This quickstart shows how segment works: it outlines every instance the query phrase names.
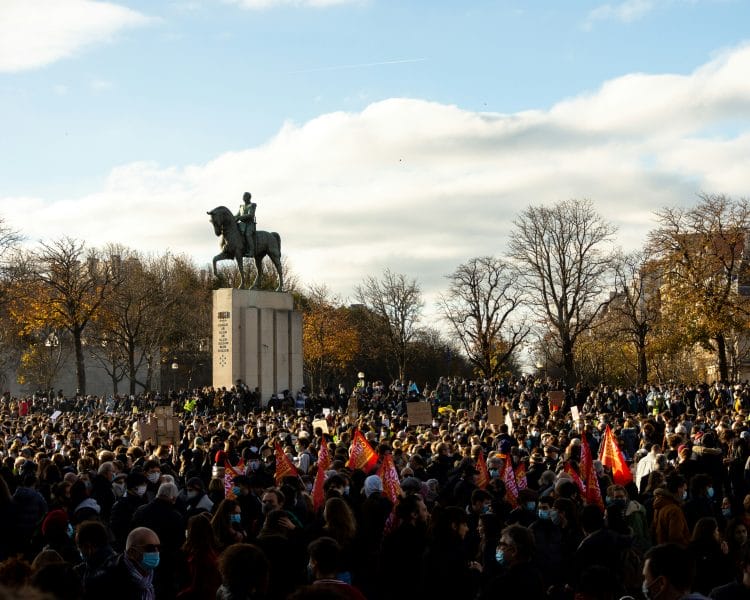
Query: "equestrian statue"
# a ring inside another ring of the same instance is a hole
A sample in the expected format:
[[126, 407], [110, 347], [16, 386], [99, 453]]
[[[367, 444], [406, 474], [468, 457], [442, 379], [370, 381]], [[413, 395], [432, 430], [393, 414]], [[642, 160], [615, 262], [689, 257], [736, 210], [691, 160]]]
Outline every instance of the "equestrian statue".
[[224, 260], [236, 260], [240, 274], [240, 289], [247, 287], [243, 265], [244, 257], [254, 258], [256, 267], [257, 275], [251, 289], [257, 289], [260, 284], [263, 271], [262, 261], [266, 255], [270, 258], [278, 274], [278, 286], [275, 291], [283, 291], [283, 277], [281, 261], [280, 238], [278, 232], [256, 231], [255, 212], [257, 205], [251, 201], [251, 195], [248, 191], [244, 193], [243, 204], [236, 215], [223, 205], [207, 212], [216, 235], [221, 237], [220, 244], [221, 253], [213, 257], [213, 268], [214, 276], [218, 276], [217, 271], [217, 261]]

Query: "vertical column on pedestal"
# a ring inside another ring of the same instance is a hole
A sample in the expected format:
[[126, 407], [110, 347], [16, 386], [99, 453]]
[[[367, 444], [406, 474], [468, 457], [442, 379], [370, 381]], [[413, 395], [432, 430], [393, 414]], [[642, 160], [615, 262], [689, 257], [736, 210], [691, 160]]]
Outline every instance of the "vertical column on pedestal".
[[259, 332], [258, 309], [254, 307], [247, 307], [242, 310], [243, 325], [242, 338], [242, 353], [243, 359], [242, 363], [243, 371], [242, 378], [244, 383], [252, 390], [256, 387], [259, 387], [259, 374], [260, 370], [259, 359]]
[[274, 308], [258, 308], [259, 325], [259, 371], [258, 378], [262, 399], [263, 405], [267, 404], [270, 396], [278, 391], [274, 387], [275, 380], [274, 373], [275, 364], [274, 359], [275, 354], [274, 333]]
[[294, 394], [303, 387], [303, 360], [302, 337], [302, 314], [299, 310], [290, 312], [289, 327], [289, 348], [288, 352], [289, 358], [289, 388]]
[[288, 390], [293, 394], [297, 391], [290, 388], [289, 371], [289, 321], [290, 311], [278, 310], [275, 313], [275, 387], [277, 392]]

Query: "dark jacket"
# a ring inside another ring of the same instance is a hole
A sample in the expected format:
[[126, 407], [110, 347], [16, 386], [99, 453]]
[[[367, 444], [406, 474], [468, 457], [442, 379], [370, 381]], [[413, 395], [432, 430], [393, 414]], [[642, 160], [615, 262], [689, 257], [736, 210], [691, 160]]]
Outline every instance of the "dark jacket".
[[493, 600], [497, 598], [516, 598], [526, 600], [546, 600], [546, 595], [542, 575], [531, 563], [527, 562], [507, 568], [499, 575], [491, 580], [479, 596], [479, 600]]
[[141, 591], [131, 576], [122, 554], [114, 556], [105, 564], [100, 573], [90, 579], [84, 591], [84, 600], [133, 600], [141, 597]]
[[118, 551], [124, 550], [126, 539], [128, 534], [131, 530], [131, 523], [136, 510], [146, 502], [144, 498], [130, 493], [117, 500], [112, 507], [109, 524], [114, 538], [113, 548]]

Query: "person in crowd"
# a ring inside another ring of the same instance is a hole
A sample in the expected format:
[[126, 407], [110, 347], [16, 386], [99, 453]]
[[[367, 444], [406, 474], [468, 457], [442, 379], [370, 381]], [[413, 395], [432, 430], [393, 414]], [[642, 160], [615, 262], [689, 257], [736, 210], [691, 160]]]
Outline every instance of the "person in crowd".
[[666, 487], [657, 488], [654, 492], [654, 507], [653, 538], [657, 544], [675, 543], [685, 545], [689, 543], [690, 534], [682, 505], [687, 497], [687, 484], [682, 476], [676, 473], [672, 473], [665, 480]]
[[479, 585], [479, 578], [481, 566], [477, 561], [471, 561], [465, 550], [463, 541], [468, 531], [467, 516], [465, 510], [458, 507], [451, 506], [434, 511], [430, 538], [422, 560], [422, 591], [428, 597], [449, 597], [457, 600], [473, 598]]
[[82, 561], [75, 567], [75, 571], [82, 583], [84, 589], [88, 589], [90, 582], [103, 574], [106, 564], [111, 560], [115, 553], [110, 545], [108, 531], [100, 521], [85, 521], [76, 528], [75, 535], [75, 542]]
[[546, 596], [542, 575], [533, 563], [535, 550], [533, 534], [525, 527], [516, 524], [503, 529], [496, 550], [496, 560], [500, 568], [500, 573], [490, 580], [479, 596], [480, 600], [489, 600], [500, 597], [521, 598], [528, 600], [543, 600]]
[[104, 598], [111, 600], [132, 600], [137, 598], [153, 600], [157, 598], [154, 582], [154, 572], [160, 564], [160, 539], [153, 530], [143, 527], [136, 527], [128, 535], [124, 552], [113, 557], [106, 563], [98, 574], [90, 579], [84, 591], [84, 600], [94, 600]]
[[214, 600], [218, 589], [221, 584], [221, 576], [218, 565], [219, 557], [218, 544], [208, 514], [203, 512], [189, 518], [187, 524], [187, 534], [177, 559], [178, 589], [177, 600]]
[[219, 566], [223, 582], [217, 591], [216, 600], [260, 600], [264, 598], [268, 587], [269, 575], [269, 563], [264, 553], [259, 547], [244, 543], [236, 543], [222, 553]]
[[728, 544], [722, 541], [717, 522], [713, 517], [702, 517], [696, 524], [693, 530], [691, 540], [688, 546], [695, 569], [695, 575], [692, 590], [703, 594], [707, 594], [716, 587], [730, 582], [735, 577], [735, 570], [730, 557]]
[[116, 501], [112, 507], [109, 524], [113, 539], [113, 548], [120, 552], [124, 550], [126, 538], [131, 528], [131, 523], [136, 510], [146, 503], [145, 495], [147, 488], [147, 479], [143, 473], [134, 471], [128, 474], [126, 480], [126, 490], [123, 496]]
[[161, 542], [160, 561], [160, 567], [156, 570], [154, 584], [161, 598], [169, 600], [176, 595], [176, 580], [174, 576], [176, 565], [177, 552], [184, 542], [185, 536], [184, 518], [174, 507], [178, 494], [177, 486], [173, 483], [164, 483], [159, 486], [154, 500], [140, 507], [135, 511], [131, 525], [136, 528], [148, 529], [156, 533]]
[[740, 567], [739, 572], [739, 577], [732, 581], [724, 585], [715, 588], [710, 592], [709, 597], [713, 600], [745, 600], [750, 597], [750, 548], [744, 547], [739, 562]]
[[321, 590], [330, 591], [334, 597], [346, 598], [348, 600], [366, 600], [364, 595], [355, 587], [348, 582], [338, 578], [339, 568], [342, 559], [341, 555], [342, 549], [336, 540], [330, 537], [323, 536], [313, 541], [308, 547], [309, 561], [308, 570], [312, 584]]

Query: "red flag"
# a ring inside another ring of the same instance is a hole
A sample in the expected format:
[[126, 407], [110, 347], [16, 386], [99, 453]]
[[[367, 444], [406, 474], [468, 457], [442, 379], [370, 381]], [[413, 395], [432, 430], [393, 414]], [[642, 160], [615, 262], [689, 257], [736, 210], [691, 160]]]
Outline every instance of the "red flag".
[[330, 468], [331, 460], [324, 435], [323, 436], [317, 462], [317, 469], [313, 487], [312, 497], [313, 501], [314, 511], [318, 512], [323, 505], [325, 500], [324, 487], [326, 471]]
[[594, 467], [591, 451], [584, 432], [581, 437], [581, 458], [580, 469], [586, 488], [586, 493], [585, 500], [586, 504], [599, 506], [601, 510], [605, 510], [598, 481]]
[[402, 492], [398, 474], [391, 454], [389, 453], [384, 456], [383, 461], [377, 473], [382, 481], [384, 494], [390, 499], [394, 506], [397, 504]]
[[277, 485], [279, 485], [284, 477], [289, 476], [297, 477], [298, 475], [297, 469], [287, 455], [283, 451], [278, 441], [275, 441], [275, 458], [276, 462], [275, 469], [275, 480]]
[[224, 478], [225, 498], [232, 500], [236, 499], [236, 496], [232, 490], [235, 477], [244, 473], [244, 465], [241, 460], [235, 468], [225, 459], [224, 464]]
[[600, 449], [599, 458], [603, 465], [610, 467], [612, 471], [614, 484], [625, 485], [633, 480], [632, 474], [625, 460], [624, 456], [618, 446], [608, 425], [607, 425]]
[[527, 488], [526, 465], [525, 463], [521, 462], [516, 470], [515, 474], [517, 487], [519, 491]]
[[355, 430], [354, 436], [351, 443], [349, 459], [346, 464], [347, 467], [353, 469], [359, 469], [367, 473], [374, 468], [378, 459], [377, 455], [359, 430]]
[[506, 488], [506, 499], [513, 508], [517, 508], [518, 504], [517, 500], [518, 496], [518, 490], [510, 456], [506, 457], [503, 474], [503, 478]]
[[392, 509], [385, 525], [384, 533], [389, 533], [397, 523], [395, 510], [402, 493], [398, 474], [391, 454], [387, 453], [384, 457], [377, 474], [381, 478], [384, 493], [392, 503]]
[[490, 480], [489, 472], [487, 466], [484, 456], [483, 452], [480, 450], [477, 461], [477, 469], [479, 470], [479, 474], [477, 482], [477, 486], [481, 489], [486, 489], [489, 484]]
[[579, 475], [574, 469], [570, 463], [566, 461], [564, 468], [565, 472], [570, 475], [574, 482], [578, 487], [581, 498], [586, 499], [586, 486]]

